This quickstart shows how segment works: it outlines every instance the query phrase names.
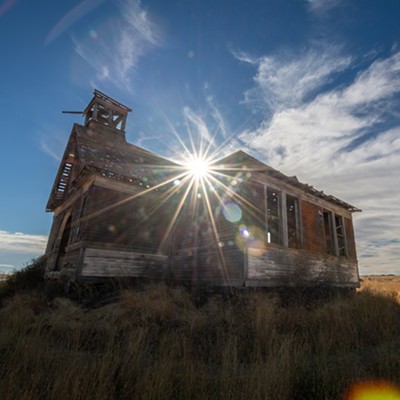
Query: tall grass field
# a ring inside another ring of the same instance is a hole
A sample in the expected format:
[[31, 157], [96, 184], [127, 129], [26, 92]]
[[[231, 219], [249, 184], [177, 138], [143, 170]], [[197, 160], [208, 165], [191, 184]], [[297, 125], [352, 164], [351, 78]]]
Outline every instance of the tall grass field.
[[354, 387], [381, 388], [400, 385], [400, 304], [396, 293], [368, 288], [350, 296], [336, 296], [324, 301], [311, 301], [300, 294], [286, 303], [274, 293], [256, 290], [231, 294], [218, 293], [210, 294], [197, 290], [168, 286], [162, 283], [124, 289], [117, 301], [96, 307], [69, 299], [61, 294], [44, 289], [40, 273], [40, 260], [3, 283], [0, 289], [0, 399], [99, 399], [200, 399], [357, 399]]

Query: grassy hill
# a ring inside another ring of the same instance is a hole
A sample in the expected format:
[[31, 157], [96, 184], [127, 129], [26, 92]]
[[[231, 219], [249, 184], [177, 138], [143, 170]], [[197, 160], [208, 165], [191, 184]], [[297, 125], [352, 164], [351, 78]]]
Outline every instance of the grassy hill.
[[325, 301], [311, 301], [300, 293], [287, 304], [275, 295], [261, 290], [228, 295], [222, 293], [210, 295], [201, 290], [193, 291], [178, 287], [169, 287], [164, 284], [150, 284], [123, 290], [118, 301], [96, 308], [84, 306], [53, 291], [45, 290], [38, 261], [0, 288], [2, 303], [0, 310], [0, 399], [202, 399], [344, 399], [354, 383], [383, 381], [400, 386], [400, 309], [397, 294], [366, 289], [351, 297], [335, 297]]

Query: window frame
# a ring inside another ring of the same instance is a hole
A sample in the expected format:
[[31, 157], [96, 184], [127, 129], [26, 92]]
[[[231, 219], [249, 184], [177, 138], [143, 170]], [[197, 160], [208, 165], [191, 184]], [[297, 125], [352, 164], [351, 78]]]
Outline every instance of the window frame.
[[[302, 241], [300, 211], [300, 200], [299, 198], [288, 193], [284, 193], [285, 201], [285, 210], [284, 214], [286, 215], [286, 222], [285, 220], [286, 230], [285, 234], [286, 242], [286, 247], [293, 249], [302, 249]], [[295, 239], [296, 245], [291, 247], [290, 242], [289, 229], [290, 231], [288, 212], [288, 198], [293, 199], [294, 209], [294, 217], [293, 222], [294, 220]]]
[[[322, 217], [322, 221], [324, 228], [324, 233], [325, 253], [331, 255], [338, 257], [349, 257], [348, 248], [348, 243], [346, 234], [345, 223], [345, 218], [341, 215], [334, 212], [326, 209], [321, 209]], [[331, 249], [328, 248], [327, 243], [327, 237], [326, 232], [327, 228], [326, 223], [326, 215], [328, 218], [329, 226], [329, 230], [331, 237]], [[340, 245], [339, 241], [343, 241], [343, 246]], [[340, 235], [338, 232], [339, 228], [341, 230]], [[340, 224], [337, 222], [340, 221]]]
[[[273, 245], [284, 246], [284, 234], [283, 229], [284, 225], [282, 219], [284, 213], [281, 211], [285, 210], [282, 207], [283, 194], [281, 190], [278, 190], [271, 186], [266, 185], [265, 190], [265, 217], [266, 225], [265, 229], [266, 239], [266, 243], [269, 245]], [[268, 193], [269, 191], [277, 194], [278, 204], [276, 208], [278, 216], [270, 216], [269, 211], [268, 213], [269, 208]], [[272, 233], [270, 232], [271, 220], [277, 221], [278, 225], [278, 242], [272, 242]]]

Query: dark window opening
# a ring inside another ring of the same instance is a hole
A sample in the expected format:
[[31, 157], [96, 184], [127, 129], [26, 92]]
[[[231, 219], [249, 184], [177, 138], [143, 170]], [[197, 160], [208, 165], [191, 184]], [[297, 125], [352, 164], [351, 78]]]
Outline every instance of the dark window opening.
[[299, 215], [298, 217], [299, 210], [298, 203], [298, 199], [291, 196], [287, 195], [286, 200], [287, 227], [288, 235], [288, 248], [300, 248], [299, 231]]
[[281, 215], [280, 211], [281, 203], [281, 198], [280, 193], [275, 190], [268, 188], [267, 191], [267, 228], [268, 226], [267, 235], [267, 242], [275, 244], [282, 244], [281, 225]]

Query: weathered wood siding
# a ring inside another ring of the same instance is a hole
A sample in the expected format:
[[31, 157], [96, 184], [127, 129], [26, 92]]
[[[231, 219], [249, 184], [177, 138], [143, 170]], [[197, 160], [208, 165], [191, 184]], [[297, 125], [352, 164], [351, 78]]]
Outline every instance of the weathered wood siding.
[[80, 277], [139, 277], [156, 278], [160, 279], [165, 276], [167, 268], [167, 256], [156, 254], [148, 254], [125, 251], [107, 250], [88, 248], [84, 250], [83, 263], [79, 276]]
[[357, 263], [344, 257], [339, 257], [317, 254], [307, 251], [294, 250], [282, 248], [269, 247], [262, 255], [258, 254], [253, 254], [249, 248], [247, 271], [246, 286], [281, 286], [326, 285], [352, 287], [358, 287], [359, 281]]
[[210, 249], [193, 249], [191, 252], [188, 248], [174, 257], [171, 267], [171, 271], [175, 280], [189, 281], [195, 284], [202, 282], [212, 285], [225, 286], [242, 286], [244, 281], [244, 255], [236, 248], [220, 250], [208, 248]]
[[[62, 277], [67, 278], [71, 280], [75, 280], [76, 273], [77, 269], [77, 265], [79, 265], [80, 255], [80, 248], [76, 246], [71, 246], [66, 248], [65, 254], [60, 256], [59, 252], [53, 252], [50, 262], [53, 267], [52, 269], [48, 269], [46, 273], [46, 278], [53, 278]], [[56, 264], [59, 266], [56, 269]]]
[[323, 220], [320, 214], [321, 207], [311, 203], [303, 200], [301, 203], [302, 228], [303, 238], [303, 249], [311, 252], [320, 253], [325, 253], [324, 231], [324, 227]]
[[[209, 208], [202, 202], [197, 202], [195, 209], [190, 206], [194, 203], [187, 204], [180, 214], [179, 219], [174, 230], [173, 248], [171, 256], [171, 270], [175, 279], [189, 281], [193, 283], [204, 282], [211, 285], [228, 286], [242, 286], [245, 278], [245, 257], [246, 241], [241, 234], [241, 230], [246, 229], [259, 233], [259, 236], [264, 236], [265, 216], [264, 212], [263, 191], [262, 185], [256, 183], [240, 185], [238, 178], [230, 178], [227, 183], [235, 179], [235, 187], [240, 193], [240, 198], [227, 195], [226, 190], [220, 188], [221, 192], [216, 197], [213, 193], [209, 197]], [[254, 205], [259, 204], [259, 209]], [[261, 202], [254, 199], [261, 199]]]
[[[76, 222], [78, 219], [80, 198], [78, 198], [68, 206], [57, 211], [53, 218], [53, 223], [47, 245], [46, 253], [48, 257], [46, 272], [50, 272], [56, 270], [60, 271], [66, 265], [70, 270], [72, 265], [76, 265], [78, 258], [77, 254], [73, 250], [70, 255], [71, 250], [70, 246], [77, 241], [78, 225]], [[68, 219], [70, 219], [68, 236], [66, 243], [62, 243], [62, 238], [65, 233], [65, 226]], [[65, 253], [60, 257], [60, 246], [64, 246]]]
[[90, 190], [85, 205], [81, 230], [81, 240], [92, 242], [107, 243], [129, 247], [134, 251], [156, 252], [162, 240], [171, 217], [171, 212], [166, 205], [162, 210], [157, 212], [157, 207], [160, 201], [160, 193], [150, 193], [136, 197], [135, 194], [129, 194], [97, 186], [93, 186]]
[[354, 231], [352, 220], [349, 218], [345, 218], [345, 227], [346, 237], [347, 243], [348, 255], [350, 259], [355, 260], [357, 259], [356, 245]]

